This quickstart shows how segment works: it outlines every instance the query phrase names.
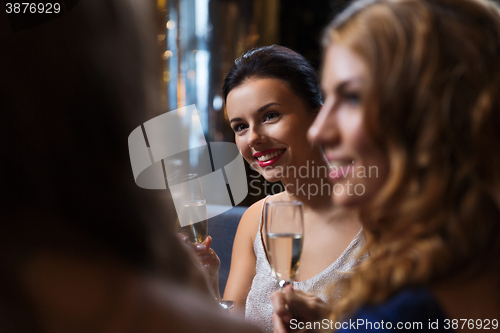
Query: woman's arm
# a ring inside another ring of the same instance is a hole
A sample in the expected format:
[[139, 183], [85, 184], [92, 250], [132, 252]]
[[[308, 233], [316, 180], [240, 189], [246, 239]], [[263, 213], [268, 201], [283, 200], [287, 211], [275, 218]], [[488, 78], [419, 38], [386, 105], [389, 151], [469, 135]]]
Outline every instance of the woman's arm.
[[252, 281], [256, 273], [256, 257], [253, 248], [255, 238], [258, 230], [263, 199], [248, 208], [241, 218], [236, 234], [233, 247], [230, 271], [224, 294], [224, 299], [236, 301], [235, 311], [244, 314], [246, 299], [251, 288]]

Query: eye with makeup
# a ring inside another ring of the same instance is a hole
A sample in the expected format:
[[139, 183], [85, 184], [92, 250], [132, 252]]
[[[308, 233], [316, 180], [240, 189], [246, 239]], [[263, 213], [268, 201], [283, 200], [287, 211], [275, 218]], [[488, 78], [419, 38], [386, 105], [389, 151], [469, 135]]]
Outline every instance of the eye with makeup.
[[[272, 122], [277, 120], [281, 115], [281, 113], [275, 111], [271, 111], [266, 113], [263, 117], [263, 122], [266, 123]], [[248, 129], [248, 124], [244, 123], [238, 123], [232, 126], [233, 131], [237, 134], [241, 134], [247, 127]]]
[[240, 124], [235, 124], [232, 128], [234, 132], [238, 134], [240, 132], [241, 132], [249, 126], [243, 123], [238, 123]]
[[270, 122], [276, 120], [281, 114], [279, 112], [273, 111], [269, 111], [271, 112], [266, 113], [263, 118], [264, 122]]

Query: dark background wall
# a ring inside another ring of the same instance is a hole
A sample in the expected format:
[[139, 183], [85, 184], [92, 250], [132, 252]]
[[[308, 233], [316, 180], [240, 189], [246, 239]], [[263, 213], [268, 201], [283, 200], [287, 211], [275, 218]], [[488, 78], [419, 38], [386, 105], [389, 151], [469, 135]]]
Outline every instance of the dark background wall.
[[327, 1], [323, 0], [308, 1], [300, 0], [281, 0], [280, 5], [280, 30], [279, 34], [280, 44], [295, 50], [306, 57], [313, 64], [316, 69], [319, 69], [321, 58], [321, 37], [323, 29], [334, 16], [348, 4], [352, 0], [331, 0]]

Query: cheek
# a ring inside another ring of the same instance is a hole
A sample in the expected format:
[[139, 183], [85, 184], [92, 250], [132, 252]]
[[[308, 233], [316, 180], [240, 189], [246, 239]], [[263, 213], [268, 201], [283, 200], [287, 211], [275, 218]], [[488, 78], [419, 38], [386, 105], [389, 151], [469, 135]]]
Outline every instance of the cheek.
[[353, 118], [345, 127], [349, 134], [346, 140], [348, 141], [349, 149], [353, 154], [353, 159], [359, 159], [358, 163], [364, 167], [367, 172], [372, 172], [377, 175], [374, 181], [377, 183], [382, 184], [385, 180], [389, 171], [389, 167], [388, 158], [384, 152], [376, 145], [365, 129], [364, 124], [361, 118], [357, 119]]
[[251, 158], [253, 159], [250, 148], [244, 139], [237, 136], [235, 138], [235, 142], [241, 155], [242, 155], [244, 159], [248, 161], [250, 157]]
[[350, 151], [356, 154], [358, 158], [364, 159], [370, 159], [369, 155], [373, 153], [374, 146], [365, 129], [361, 113], [357, 112], [345, 112], [339, 114], [339, 129], [343, 134], [342, 136]]
[[371, 141], [366, 135], [366, 132], [361, 129], [359, 129], [353, 133], [353, 138], [352, 136], [353, 143], [358, 153], [364, 159], [368, 160], [372, 160], [376, 157], [378, 149], [375, 146]]

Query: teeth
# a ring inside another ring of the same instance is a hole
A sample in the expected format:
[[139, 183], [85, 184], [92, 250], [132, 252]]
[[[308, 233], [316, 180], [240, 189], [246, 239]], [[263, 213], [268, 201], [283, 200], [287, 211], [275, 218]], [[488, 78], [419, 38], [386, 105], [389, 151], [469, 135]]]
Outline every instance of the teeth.
[[275, 152], [260, 156], [261, 157], [257, 157], [258, 160], [262, 162], [269, 160], [281, 154], [284, 150], [283, 148], [282, 150], [276, 151]]

